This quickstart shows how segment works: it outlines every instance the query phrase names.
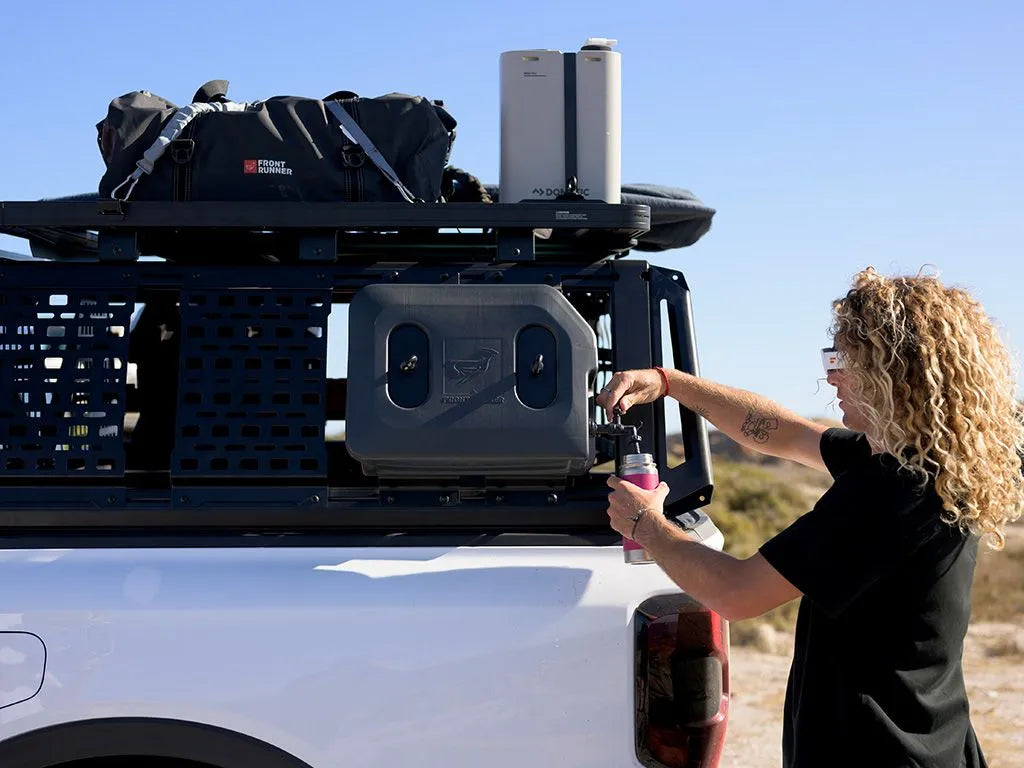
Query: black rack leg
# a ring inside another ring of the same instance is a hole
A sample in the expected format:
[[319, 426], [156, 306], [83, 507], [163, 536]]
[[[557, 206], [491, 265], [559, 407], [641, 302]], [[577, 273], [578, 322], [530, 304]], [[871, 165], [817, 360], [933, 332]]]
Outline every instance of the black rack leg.
[[327, 231], [310, 232], [300, 237], [299, 242], [299, 262], [313, 261], [314, 262], [335, 261], [337, 254], [337, 231], [331, 230]]
[[138, 237], [137, 232], [100, 231], [98, 241], [98, 254], [100, 262], [132, 262], [137, 261], [139, 256]]
[[496, 261], [504, 262], [534, 261], [536, 257], [535, 248], [535, 238], [533, 229], [504, 229], [497, 232], [497, 252]]

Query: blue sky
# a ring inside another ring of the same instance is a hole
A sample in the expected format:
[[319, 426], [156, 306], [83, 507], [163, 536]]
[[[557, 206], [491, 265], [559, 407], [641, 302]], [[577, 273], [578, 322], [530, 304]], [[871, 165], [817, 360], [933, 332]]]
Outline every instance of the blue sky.
[[[344, 88], [370, 97], [395, 90], [442, 99], [460, 124], [452, 162], [488, 181], [498, 181], [498, 58], [501, 51], [526, 48], [576, 49], [587, 36], [618, 37], [623, 63], [623, 180], [686, 187], [718, 211], [712, 231], [695, 247], [647, 256], [654, 263], [682, 270], [691, 286], [702, 374], [760, 392], [803, 414], [833, 416], [830, 387], [818, 385], [821, 347], [828, 341], [829, 302], [844, 292], [853, 273], [869, 264], [884, 272], [915, 272], [925, 264], [935, 266], [946, 281], [970, 288], [1000, 323], [1013, 349], [1024, 348], [1024, 215], [1024, 6], [1018, 2], [719, 2], [479, 2], [330, 4], [289, 2], [147, 4], [109, 1], [99, 5], [76, 2], [8, 3], [0, 39], [5, 108], [0, 113], [0, 200], [32, 199], [94, 190], [103, 169], [93, 130], [112, 98], [131, 90], [147, 89], [181, 104], [207, 79], [228, 78], [233, 98], [245, 101], [283, 94], [321, 96]], [[3, 237], [0, 247], [23, 251], [20, 242]]]

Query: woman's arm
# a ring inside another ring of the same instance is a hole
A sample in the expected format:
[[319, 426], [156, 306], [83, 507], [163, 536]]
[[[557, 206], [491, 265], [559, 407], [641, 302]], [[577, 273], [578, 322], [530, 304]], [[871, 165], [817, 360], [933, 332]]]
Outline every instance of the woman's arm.
[[633, 405], [651, 402], [667, 394], [694, 412], [699, 414], [740, 445], [770, 455], [795, 461], [826, 472], [820, 451], [821, 436], [826, 427], [804, 418], [768, 399], [754, 393], [720, 384], [673, 369], [664, 369], [664, 377], [655, 369], [616, 372], [595, 401], [604, 408], [610, 419], [616, 406], [624, 413]]
[[800, 596], [801, 592], [773, 568], [763, 556], [756, 554], [746, 559], [740, 559], [700, 544], [663, 515], [663, 502], [669, 488], [663, 483], [654, 491], [647, 491], [611, 475], [607, 481], [611, 489], [608, 512], [612, 527], [625, 536], [634, 538], [677, 585], [705, 606], [731, 621], [755, 617]]

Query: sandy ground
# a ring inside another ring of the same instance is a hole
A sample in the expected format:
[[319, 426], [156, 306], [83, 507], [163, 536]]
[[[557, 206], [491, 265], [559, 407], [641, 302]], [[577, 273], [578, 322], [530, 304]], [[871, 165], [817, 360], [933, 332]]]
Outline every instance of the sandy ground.
[[[1019, 768], [1024, 765], [1024, 625], [1018, 624], [973, 624], [969, 630], [965, 646], [964, 666], [973, 723], [990, 768]], [[791, 660], [792, 637], [765, 629], [751, 645], [732, 646], [730, 658], [732, 699], [726, 744], [720, 768], [779, 768], [781, 764], [781, 718], [786, 681]]]

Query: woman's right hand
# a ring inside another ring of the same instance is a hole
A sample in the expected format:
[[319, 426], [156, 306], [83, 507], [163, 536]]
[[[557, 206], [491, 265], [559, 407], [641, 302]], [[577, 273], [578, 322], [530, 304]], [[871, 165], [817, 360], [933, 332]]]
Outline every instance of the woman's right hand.
[[613, 419], [616, 406], [622, 414], [634, 405], [652, 402], [667, 394], [665, 383], [661, 374], [652, 368], [624, 371], [614, 373], [607, 385], [602, 389], [596, 398], [596, 404], [603, 407], [609, 422]]

